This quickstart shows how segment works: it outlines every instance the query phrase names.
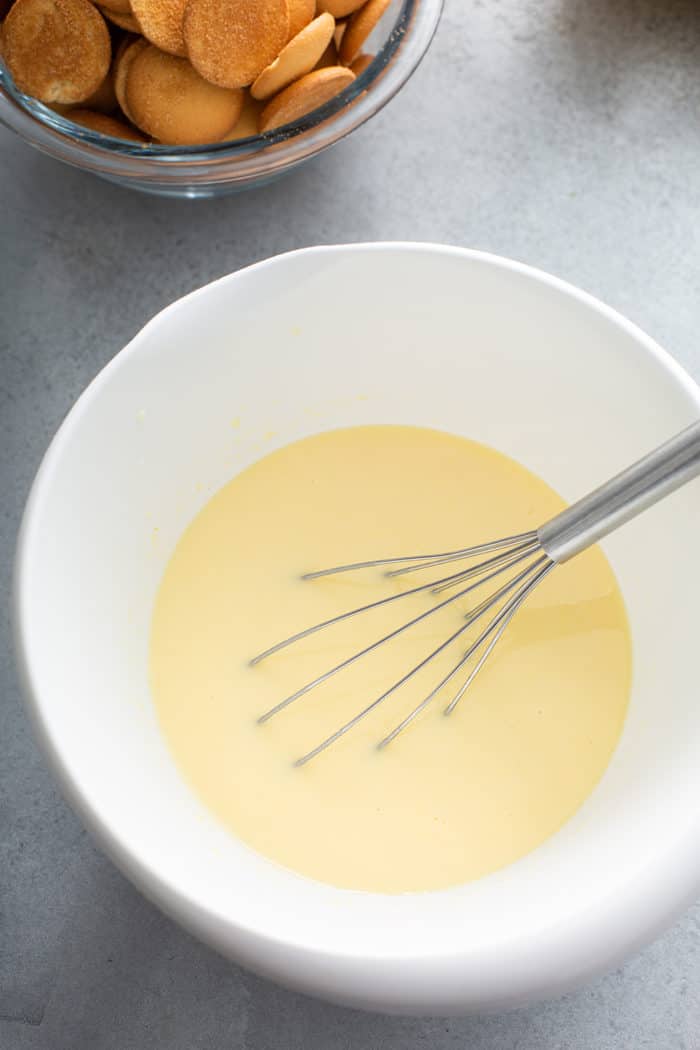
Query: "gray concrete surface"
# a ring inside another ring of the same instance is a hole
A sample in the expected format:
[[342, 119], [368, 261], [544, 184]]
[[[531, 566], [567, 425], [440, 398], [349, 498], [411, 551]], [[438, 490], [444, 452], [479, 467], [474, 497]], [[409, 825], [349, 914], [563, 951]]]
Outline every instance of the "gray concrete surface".
[[507, 254], [553, 271], [602, 297], [647, 329], [699, 379], [700, 123], [700, 6], [696, 0], [450, 0], [431, 55], [404, 92], [379, 117], [334, 150], [275, 186], [211, 203], [167, 202], [131, 194], [45, 159], [5, 132], [0, 133], [0, 585], [3, 597], [0, 648], [0, 1047], [4, 1050], [295, 1050], [462, 1048], [468, 1050], [700, 1050], [700, 906], [625, 967], [566, 999], [504, 1015], [456, 1020], [405, 1020], [353, 1013], [289, 993], [242, 972], [197, 943], [143, 900], [100, 853], [56, 792], [30, 734], [13, 671], [6, 600], [16, 528], [32, 475], [57, 424], [88, 381], [157, 309], [203, 282], [268, 255], [307, 244], [383, 238], [446, 241]]

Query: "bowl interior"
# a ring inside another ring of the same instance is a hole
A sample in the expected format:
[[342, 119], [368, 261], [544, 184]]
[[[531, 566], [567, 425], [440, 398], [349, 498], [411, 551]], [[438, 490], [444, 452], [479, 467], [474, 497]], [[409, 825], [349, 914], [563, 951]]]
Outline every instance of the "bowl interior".
[[700, 706], [697, 702], [695, 598], [700, 591], [700, 564], [696, 556], [700, 485], [691, 485], [625, 528], [605, 544], [627, 602], [634, 642], [634, 682], [628, 723], [612, 763], [595, 793], [563, 830], [522, 861], [479, 882], [439, 893], [392, 898], [341, 891], [304, 880], [260, 858], [218, 826], [180, 780], [158, 731], [147, 683], [147, 644], [152, 603], [161, 574], [180, 533], [205, 501], [235, 473], [273, 448], [322, 429], [368, 422], [413, 423], [462, 433], [511, 454], [572, 500], [698, 416], [700, 401], [695, 385], [641, 333], [593, 300], [533, 271], [476, 253], [419, 246], [380, 245], [308, 250], [273, 259], [197, 291], [156, 317], [99, 376], [73, 409], [46, 457], [28, 506], [18, 557], [18, 631], [20, 656], [36, 721], [66, 791], [112, 854], [148, 894], [205, 938], [263, 972], [346, 1001], [436, 1009], [455, 1003], [513, 1001], [562, 986], [605, 964], [651, 933], [696, 888], [698, 873], [697, 799], [700, 788]]

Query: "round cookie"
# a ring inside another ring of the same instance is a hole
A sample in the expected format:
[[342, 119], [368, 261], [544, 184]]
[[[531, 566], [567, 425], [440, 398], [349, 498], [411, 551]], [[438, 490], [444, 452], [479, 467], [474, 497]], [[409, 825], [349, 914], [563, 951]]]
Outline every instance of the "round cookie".
[[115, 94], [120, 107], [127, 118], [134, 124], [133, 118], [129, 112], [126, 94], [126, 86], [128, 74], [131, 64], [138, 54], [148, 46], [148, 42], [140, 37], [123, 40], [116, 54], [113, 69]]
[[353, 13], [364, 4], [367, 0], [317, 0], [317, 9], [319, 13], [324, 12], [329, 12], [335, 19], [343, 18]]
[[174, 145], [203, 144], [221, 140], [233, 129], [241, 114], [244, 96], [242, 90], [221, 88], [203, 79], [186, 59], [160, 52], [154, 45], [147, 45], [130, 63], [126, 80], [126, 98], [129, 116], [142, 131], [163, 143]]
[[318, 69], [337, 66], [339, 63], [337, 48], [333, 40], [331, 40], [321, 57], [317, 63], [315, 68]]
[[97, 90], [81, 103], [81, 107], [93, 111], [97, 111], [107, 114], [114, 112], [118, 106], [114, 88], [114, 78], [112, 68], [110, 70]]
[[316, 69], [339, 65], [338, 48], [346, 27], [347, 22], [336, 22], [336, 26], [333, 37], [320, 59], [316, 65]]
[[295, 36], [313, 19], [316, 13], [316, 0], [288, 0], [290, 25], [289, 32], [290, 39]]
[[245, 90], [245, 98], [241, 114], [235, 126], [231, 132], [226, 135], [226, 141], [233, 141], [258, 135], [258, 129], [260, 114], [263, 107], [262, 103], [252, 98], [249, 92]]
[[142, 31], [138, 21], [132, 12], [126, 13], [122, 13], [111, 9], [101, 4], [100, 9], [105, 18], [120, 28], [129, 32], [138, 34]]
[[322, 105], [333, 97], [354, 81], [355, 77], [351, 70], [340, 66], [336, 66], [314, 70], [289, 86], [268, 102], [261, 115], [259, 130], [263, 133], [293, 122]]
[[356, 77], [359, 77], [364, 70], [371, 64], [375, 57], [375, 54], [365, 53], [360, 53], [354, 58], [349, 67]]
[[364, 43], [389, 7], [391, 0], [369, 0], [366, 4], [354, 13], [349, 20], [339, 48], [339, 56], [342, 63], [349, 65], [357, 55]]
[[131, 7], [130, 0], [99, 0], [98, 6], [103, 9], [126, 15], [130, 14], [132, 9]]
[[187, 0], [132, 0], [132, 9], [144, 36], [152, 43], [162, 50], [175, 55], [183, 56], [187, 54], [182, 28], [183, 18]]
[[67, 115], [73, 122], [102, 134], [131, 141], [144, 143], [146, 141], [143, 135], [123, 122], [101, 113], [86, 109], [75, 109]]
[[313, 70], [333, 38], [335, 22], [330, 14], [325, 13], [320, 15], [300, 31], [283, 49], [273, 63], [266, 67], [253, 83], [250, 90], [253, 98], [260, 100], [266, 100], [294, 81]]
[[183, 28], [188, 57], [195, 68], [206, 80], [221, 87], [236, 88], [250, 85], [257, 77], [277, 56], [289, 39], [289, 11], [288, 0], [189, 0], [185, 9]]
[[108, 73], [111, 55], [109, 32], [102, 16], [88, 0], [16, 0], [3, 23], [3, 57], [18, 89], [44, 102], [68, 104], [83, 101], [99, 88]]

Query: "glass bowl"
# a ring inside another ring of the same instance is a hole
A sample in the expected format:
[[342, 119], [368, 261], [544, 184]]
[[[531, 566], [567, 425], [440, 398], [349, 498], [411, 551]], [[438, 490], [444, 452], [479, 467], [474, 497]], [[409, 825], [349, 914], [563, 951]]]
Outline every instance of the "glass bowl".
[[159, 195], [178, 197], [213, 197], [271, 181], [340, 140], [377, 113], [405, 84], [427, 51], [439, 21], [444, 0], [401, 0], [390, 7], [376, 32], [383, 40], [372, 63], [340, 94], [298, 121], [262, 135], [199, 146], [141, 145], [102, 135], [76, 124], [36, 100], [19, 92], [0, 61], [0, 121], [40, 150], [60, 160], [127, 187]]

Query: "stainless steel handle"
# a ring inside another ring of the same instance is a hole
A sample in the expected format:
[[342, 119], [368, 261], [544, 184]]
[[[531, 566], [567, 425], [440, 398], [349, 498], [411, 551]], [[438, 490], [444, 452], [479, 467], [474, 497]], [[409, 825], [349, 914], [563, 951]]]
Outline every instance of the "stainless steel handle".
[[537, 529], [538, 537], [544, 550], [554, 562], [563, 563], [700, 474], [700, 422], [699, 420]]

